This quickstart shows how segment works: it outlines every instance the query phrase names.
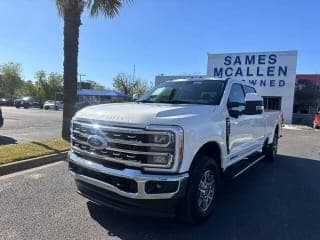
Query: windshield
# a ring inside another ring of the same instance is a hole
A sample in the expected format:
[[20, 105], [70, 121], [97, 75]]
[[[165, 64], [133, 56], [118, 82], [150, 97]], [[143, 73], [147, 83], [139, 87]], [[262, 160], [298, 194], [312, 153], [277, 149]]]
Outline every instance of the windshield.
[[219, 80], [209, 80], [191, 81], [172, 81], [161, 84], [157, 87], [142, 97], [138, 102], [159, 103], [184, 104], [192, 104], [215, 105], [219, 105], [224, 89], [225, 81]]

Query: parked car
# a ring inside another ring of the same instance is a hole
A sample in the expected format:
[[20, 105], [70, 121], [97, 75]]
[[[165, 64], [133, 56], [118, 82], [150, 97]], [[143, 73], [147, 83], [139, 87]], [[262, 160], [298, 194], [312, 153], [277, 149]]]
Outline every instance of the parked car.
[[63, 109], [63, 101], [48, 100], [44, 103], [43, 107], [45, 110], [52, 109], [56, 110]]
[[70, 173], [74, 178], [79, 192], [84, 196], [94, 201], [116, 209], [121, 209], [128, 212], [146, 212], [150, 214], [176, 214], [184, 221], [195, 223], [203, 221], [209, 217], [216, 206], [215, 202], [223, 175], [238, 162], [256, 153], [255, 163], [263, 158], [270, 162], [276, 159], [278, 139], [281, 134], [281, 117], [279, 111], [265, 112], [263, 106], [263, 100], [253, 87], [241, 81], [205, 78], [189, 78], [169, 81], [161, 84], [138, 101], [133, 103], [123, 103], [105, 104], [87, 107], [77, 112], [72, 121], [71, 150], [68, 156]]
[[0, 127], [2, 127], [4, 122], [4, 117], [3, 119], [2, 110], [0, 106]]
[[319, 112], [315, 114], [313, 124], [313, 128], [319, 128], [320, 126], [320, 110]]
[[78, 102], [76, 106], [77, 111], [85, 107], [89, 106], [94, 105], [94, 104], [87, 101], [81, 101], [83, 102]]
[[5, 106], [13, 106], [14, 104], [14, 98], [1, 98], [0, 101], [0, 105]]
[[8, 105], [9, 99], [7, 98], [1, 98], [0, 101], [0, 105], [3, 106], [7, 106]]
[[41, 109], [43, 108], [43, 103], [41, 98], [39, 97], [31, 96], [27, 96], [29, 97], [23, 97], [22, 99], [15, 101], [15, 104], [16, 108], [24, 107], [23, 108], [37, 107]]

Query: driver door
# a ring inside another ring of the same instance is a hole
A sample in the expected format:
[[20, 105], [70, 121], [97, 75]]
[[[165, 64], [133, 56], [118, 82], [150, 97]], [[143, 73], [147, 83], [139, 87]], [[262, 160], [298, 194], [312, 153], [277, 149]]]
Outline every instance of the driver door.
[[228, 104], [233, 103], [237, 103], [235, 104], [239, 106], [232, 107], [232, 110], [235, 110], [239, 112], [239, 116], [233, 116], [230, 113], [230, 109], [229, 107], [230, 123], [229, 145], [230, 155], [230, 161], [232, 162], [241, 159], [243, 155], [245, 155], [247, 151], [250, 147], [252, 143], [253, 139], [253, 133], [254, 129], [250, 129], [252, 118], [249, 116], [242, 113], [245, 108], [245, 93], [243, 88], [241, 84], [234, 83], [231, 87], [228, 100]]

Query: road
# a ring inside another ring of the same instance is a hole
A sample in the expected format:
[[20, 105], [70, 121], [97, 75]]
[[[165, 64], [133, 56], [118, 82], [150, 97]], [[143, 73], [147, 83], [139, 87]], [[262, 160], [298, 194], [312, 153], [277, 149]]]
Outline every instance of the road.
[[26, 109], [17, 109], [14, 107], [2, 107], [3, 114], [4, 118], [4, 126], [0, 130], [0, 145], [33, 141], [36, 141], [56, 137], [61, 136], [62, 120], [62, 111], [46, 110], [34, 108]]
[[284, 240], [319, 239], [320, 233], [319, 223], [320, 215], [320, 189], [319, 184], [320, 162], [320, 132], [284, 130], [284, 136], [280, 142], [279, 157], [275, 163], [259, 162], [238, 178], [226, 183], [216, 204], [216, 209], [212, 218], [204, 224], [197, 226], [186, 226], [169, 219], [138, 217], [117, 213], [88, 201], [75, 192], [75, 185], [67, 171], [67, 166], [66, 162], [60, 162], [35, 169], [0, 177], [0, 240], [23, 239], [121, 239], [127, 240], [158, 239], [200, 239], [263, 240], [278, 239]]

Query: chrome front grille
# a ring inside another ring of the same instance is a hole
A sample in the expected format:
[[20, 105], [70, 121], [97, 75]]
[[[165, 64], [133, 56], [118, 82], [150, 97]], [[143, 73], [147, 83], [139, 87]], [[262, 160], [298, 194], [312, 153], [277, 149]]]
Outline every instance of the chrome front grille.
[[[71, 138], [72, 142], [72, 149], [74, 153], [89, 156], [91, 160], [95, 158], [97, 159], [121, 164], [132, 167], [167, 168], [171, 168], [173, 164], [175, 155], [175, 136], [174, 132], [149, 130], [136, 128], [128, 128], [104, 125], [102, 124], [92, 123], [77, 121], [73, 121], [72, 126], [72, 134]], [[108, 144], [96, 147], [91, 145], [88, 139], [95, 136], [99, 139], [103, 139]]]

